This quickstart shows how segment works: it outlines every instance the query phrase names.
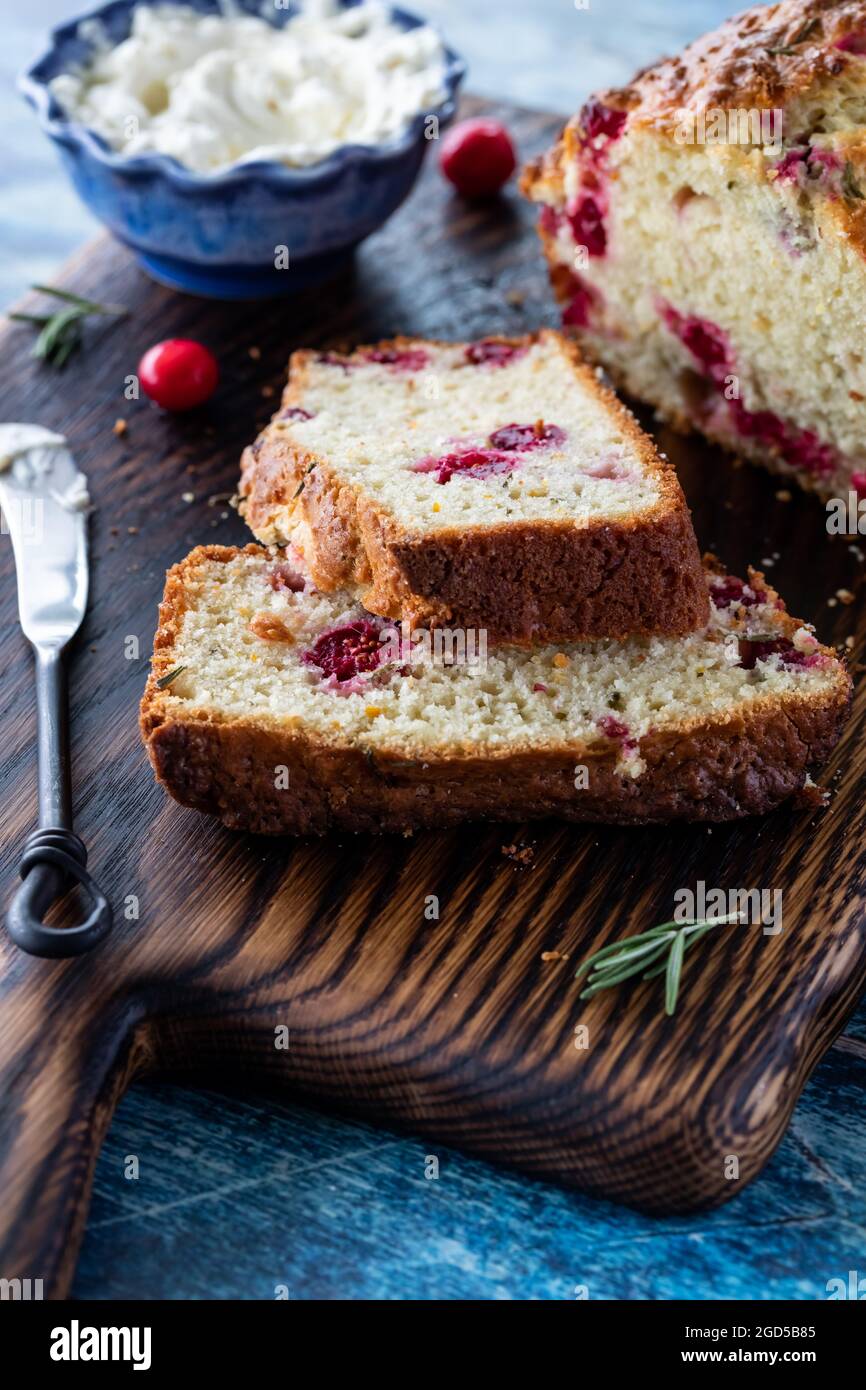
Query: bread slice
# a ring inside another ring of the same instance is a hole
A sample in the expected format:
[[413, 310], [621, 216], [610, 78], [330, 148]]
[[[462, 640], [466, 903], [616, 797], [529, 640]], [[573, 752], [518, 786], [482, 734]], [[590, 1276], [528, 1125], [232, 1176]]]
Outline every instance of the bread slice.
[[866, 5], [862, 0], [788, 0], [742, 13], [681, 53], [641, 73], [628, 88], [599, 93], [569, 122], [554, 150], [526, 171], [522, 188], [543, 207], [539, 229], [566, 320], [587, 356], [606, 367], [616, 383], [681, 427], [693, 427], [730, 449], [827, 496], [866, 491]]
[[281, 409], [242, 460], [241, 510], [256, 536], [266, 544], [291, 542], [301, 551], [318, 587], [326, 592], [364, 585], [363, 602], [374, 614], [416, 623], [487, 629], [490, 639], [523, 642], [655, 632], [684, 633], [707, 621], [706, 594], [690, 518], [675, 474], [629, 414], [559, 334], [547, 331], [533, 337], [450, 344], [403, 338], [346, 354], [295, 352]]
[[825, 759], [836, 741], [850, 698], [850, 677], [832, 651], [818, 645], [810, 629], [790, 618], [761, 575], [751, 571], [748, 586], [709, 563], [704, 578], [712, 603], [708, 627], [685, 637], [500, 648], [471, 652], [432, 647], [410, 649], [393, 626], [370, 617], [350, 595], [318, 592], [280, 557], [252, 544], [243, 550], [201, 546], [169, 572], [141, 718], [142, 733], [157, 777], [180, 803], [221, 817], [228, 826], [257, 832], [303, 834], [338, 829], [404, 831], [474, 819], [505, 820], [555, 816], [570, 820], [639, 823], [681, 819], [722, 821], [770, 809], [804, 785], [809, 765]]

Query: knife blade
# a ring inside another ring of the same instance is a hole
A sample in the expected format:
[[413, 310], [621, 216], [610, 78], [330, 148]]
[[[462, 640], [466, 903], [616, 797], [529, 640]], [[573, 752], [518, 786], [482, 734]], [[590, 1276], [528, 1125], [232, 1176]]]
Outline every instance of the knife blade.
[[61, 650], [76, 633], [85, 615], [88, 593], [86, 513], [89, 502], [85, 477], [79, 470], [63, 437], [36, 425], [0, 424], [0, 511], [12, 542], [17, 574], [19, 616], [22, 629], [34, 648]]
[[[103, 939], [111, 925], [111, 907], [86, 870], [87, 850], [73, 830], [68, 740], [68, 710], [64, 652], [85, 616], [88, 594], [87, 518], [89, 503], [86, 479], [77, 466], [64, 437], [33, 423], [0, 423], [0, 509], [3, 533], [10, 535], [15, 560], [20, 624], [33, 649], [36, 666], [39, 829], [27, 839], [19, 871], [24, 881], [8, 910], [6, 921], [10, 935], [22, 949], [36, 955], [56, 957], [82, 954]], [[83, 885], [93, 904], [86, 920], [75, 927], [53, 928], [42, 920], [52, 901], [74, 880]]]

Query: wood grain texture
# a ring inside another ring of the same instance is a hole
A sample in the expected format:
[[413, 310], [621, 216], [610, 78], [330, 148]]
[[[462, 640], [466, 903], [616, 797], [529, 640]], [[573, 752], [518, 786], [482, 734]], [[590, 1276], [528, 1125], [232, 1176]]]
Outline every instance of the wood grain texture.
[[[176, 297], [141, 278], [122, 249], [102, 240], [69, 268], [64, 284], [132, 306], [131, 319], [93, 338], [87, 352], [60, 378], [29, 363], [22, 329], [6, 334], [1, 419], [34, 418], [68, 433], [94, 492], [92, 607], [73, 662], [76, 823], [118, 919], [113, 938], [97, 956], [69, 962], [32, 961], [2, 944], [0, 1179], [5, 1190], [0, 1275], [40, 1277], [53, 1295], [68, 1288], [95, 1158], [117, 1099], [132, 1076], [148, 1073], [287, 1087], [433, 1135], [438, 1141], [655, 1211], [683, 1211], [724, 1202], [760, 1169], [779, 1141], [805, 1078], [844, 1022], [863, 980], [864, 796], [859, 748], [863, 694], [830, 770], [836, 792], [829, 812], [814, 816], [790, 807], [765, 820], [726, 827], [643, 830], [479, 827], [417, 837], [270, 843], [233, 834], [170, 803], [153, 783], [136, 735], [136, 712], [165, 568], [198, 542], [242, 542], [241, 523], [218, 499], [234, 490], [240, 449], [269, 415], [290, 347], [386, 337], [399, 330], [440, 338], [524, 331], [554, 317], [529, 212], [516, 200], [473, 212], [452, 199], [430, 168], [406, 208], [361, 251], [355, 271], [325, 289], [276, 306], [222, 306]], [[820, 507], [805, 496], [777, 503], [778, 483], [699, 444], [662, 435], [694, 507], [698, 534], [734, 571], [778, 553], [771, 575], [795, 612], [818, 622], [825, 641], [865, 635], [862, 606], [825, 606], [838, 588], [860, 589], [860, 561], [845, 544], [826, 539]], [[572, 966], [591, 947], [670, 916], [675, 890], [703, 879], [709, 886], [781, 888], [785, 930], [774, 938], [748, 927], [721, 932], [687, 967], [678, 1017], [662, 1018], [657, 984], [579, 1004]], [[31, 660], [17, 626], [8, 546], [0, 617], [7, 655], [2, 705], [6, 880], [34, 816]], [[224, 376], [219, 396], [205, 413], [175, 420], [123, 399], [124, 380], [151, 341], [174, 334], [199, 337], [219, 350]], [[552, 137], [554, 119], [507, 111], [526, 156]], [[511, 841], [534, 844], [533, 867], [520, 870], [500, 852]], [[574, 1048], [576, 1023], [589, 1024], [589, 1049]], [[739, 1157], [740, 1181], [725, 1179], [724, 1158]], [[280, 1024], [292, 1030], [287, 1052], [273, 1046]], [[440, 898], [438, 922], [423, 915], [429, 894]], [[129, 636], [139, 639], [139, 659], [125, 659]], [[130, 421], [125, 436], [111, 432], [117, 416]], [[139, 917], [123, 916], [133, 896]]]

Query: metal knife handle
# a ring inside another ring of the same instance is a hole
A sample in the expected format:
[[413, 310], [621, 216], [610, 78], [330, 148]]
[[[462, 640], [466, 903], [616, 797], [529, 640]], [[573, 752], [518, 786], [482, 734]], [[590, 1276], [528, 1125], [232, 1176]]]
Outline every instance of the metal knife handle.
[[[7, 928], [12, 939], [22, 949], [37, 956], [57, 958], [81, 955], [99, 944], [111, 929], [112, 917], [110, 905], [86, 869], [87, 852], [82, 840], [72, 832], [71, 791], [68, 742], [68, 712], [65, 667], [61, 648], [36, 650], [38, 734], [39, 829], [28, 838], [19, 868], [23, 881], [7, 912]], [[91, 910], [85, 921], [71, 928], [59, 928], [46, 925], [43, 919], [53, 901], [65, 892], [71, 879], [78, 882], [90, 896]]]

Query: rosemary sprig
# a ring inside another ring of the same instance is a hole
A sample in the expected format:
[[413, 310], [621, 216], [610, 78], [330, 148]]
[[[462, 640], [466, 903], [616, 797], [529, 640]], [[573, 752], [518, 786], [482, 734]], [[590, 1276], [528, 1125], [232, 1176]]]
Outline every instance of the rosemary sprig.
[[306, 485], [306, 477], [312, 472], [316, 465], [315, 463], [310, 463], [306, 469], [304, 474], [294, 494], [292, 500], [295, 500], [303, 491]]
[[816, 32], [820, 30], [821, 26], [821, 21], [819, 17], [814, 17], [806, 22], [804, 26], [799, 30], [792, 40], [792, 44], [800, 44], [815, 36]]
[[864, 199], [864, 194], [857, 180], [854, 167], [851, 161], [846, 161], [844, 168], [842, 179], [842, 188], [843, 196], [850, 201]]
[[157, 689], [162, 690], [168, 687], [181, 673], [187, 669], [185, 665], [181, 665], [171, 671], [156, 681], [156, 685]]
[[82, 325], [88, 316], [123, 316], [129, 311], [123, 306], [102, 304], [62, 289], [37, 284], [30, 287], [35, 291], [52, 297], [62, 302], [62, 306], [50, 314], [12, 313], [7, 316], [14, 321], [29, 323], [40, 330], [32, 349], [32, 355], [60, 369], [64, 367], [72, 354], [81, 348], [83, 342]]
[[600, 991], [614, 986], [636, 976], [646, 981], [665, 974], [665, 1012], [669, 1017], [675, 1012], [685, 952], [716, 926], [743, 921], [743, 912], [735, 913], [681, 924], [671, 920], [648, 931], [611, 943], [588, 957], [577, 969], [574, 978], [579, 979], [588, 975], [587, 986], [580, 995], [581, 999], [590, 998]]
[[804, 25], [792, 38], [788, 44], [767, 48], [768, 53], [789, 56], [796, 56], [796, 46], [803, 44], [815, 35], [820, 26], [819, 18], [813, 18]]

